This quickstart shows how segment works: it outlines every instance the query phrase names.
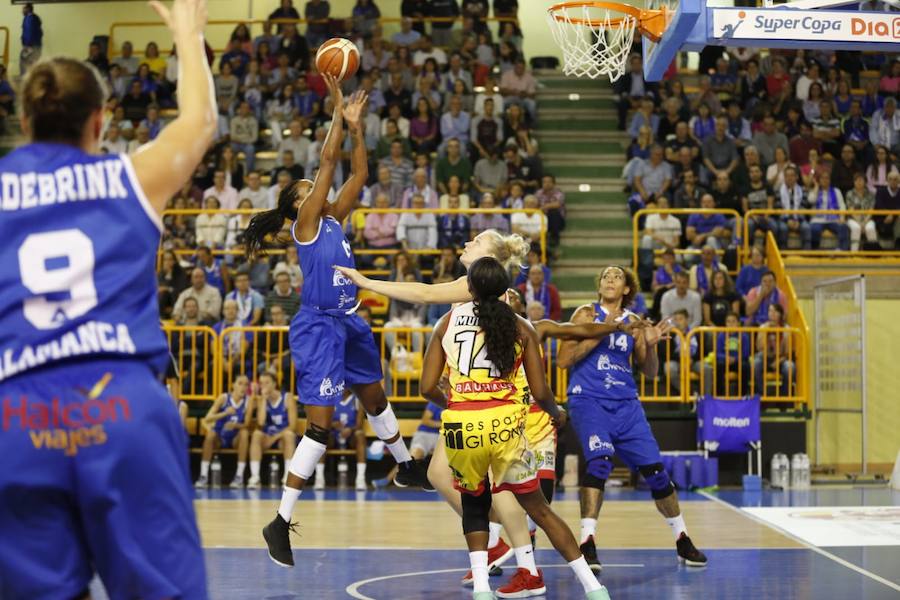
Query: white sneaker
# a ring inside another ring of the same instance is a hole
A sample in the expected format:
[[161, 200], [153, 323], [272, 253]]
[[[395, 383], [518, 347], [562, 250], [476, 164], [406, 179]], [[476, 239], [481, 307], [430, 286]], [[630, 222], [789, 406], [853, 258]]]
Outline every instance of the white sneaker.
[[316, 477], [313, 487], [314, 490], [324, 490], [325, 488], [325, 478], [324, 476], [322, 477]]
[[256, 476], [251, 476], [247, 483], [247, 489], [259, 489], [261, 485], [260, 477]]
[[366, 491], [367, 487], [365, 477], [357, 477], [355, 483], [355, 491]]
[[209, 485], [208, 477], [202, 476], [194, 483], [194, 487], [198, 489], [206, 489]]
[[231, 490], [232, 489], [243, 489], [244, 485], [244, 482], [242, 477], [235, 477], [232, 481], [230, 485]]

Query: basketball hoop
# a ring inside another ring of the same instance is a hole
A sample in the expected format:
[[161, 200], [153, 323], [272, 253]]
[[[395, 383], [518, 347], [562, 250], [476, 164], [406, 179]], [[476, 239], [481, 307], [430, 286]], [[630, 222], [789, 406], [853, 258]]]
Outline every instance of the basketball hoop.
[[608, 76], [610, 81], [618, 80], [626, 71], [628, 57], [631, 51], [635, 30], [655, 42], [661, 38], [667, 24], [667, 10], [665, 6], [655, 10], [642, 9], [625, 4], [613, 2], [564, 2], [548, 8], [548, 21], [555, 40], [563, 52], [563, 71], [567, 75], [594, 79], [602, 75]]

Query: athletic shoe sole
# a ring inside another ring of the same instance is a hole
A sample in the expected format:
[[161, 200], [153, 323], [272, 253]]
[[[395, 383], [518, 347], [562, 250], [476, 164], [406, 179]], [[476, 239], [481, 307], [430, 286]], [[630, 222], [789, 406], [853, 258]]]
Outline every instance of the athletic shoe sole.
[[[489, 565], [489, 577], [498, 577], [502, 575], [503, 571], [501, 567], [496, 565]], [[461, 580], [461, 585], [466, 587], [473, 586], [473, 579], [470, 578], [466, 579], [465, 578]]]
[[503, 593], [498, 590], [494, 594], [499, 598], [526, 598], [545, 595], [546, 593], [546, 585], [540, 588], [528, 590], [524, 590], [517, 592]]
[[702, 562], [692, 561], [683, 557], [679, 556], [678, 559], [679, 563], [689, 567], [702, 568], [707, 566], [707, 562]]
[[[280, 561], [275, 558], [267, 548], [267, 554], [271, 561], [280, 567], [288, 569], [293, 568], [294, 565], [287, 564]], [[262, 532], [265, 541], [269, 544], [269, 540], [266, 534], [266, 528], [264, 528]]]

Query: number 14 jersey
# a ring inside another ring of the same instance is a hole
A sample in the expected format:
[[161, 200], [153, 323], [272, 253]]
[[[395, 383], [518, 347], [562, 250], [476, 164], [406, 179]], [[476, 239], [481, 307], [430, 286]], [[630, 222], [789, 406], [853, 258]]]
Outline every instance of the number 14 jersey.
[[453, 308], [450, 312], [448, 325], [442, 341], [449, 373], [450, 391], [448, 402], [488, 401], [521, 402], [523, 396], [517, 393], [516, 376], [523, 359], [523, 346], [517, 341], [515, 345], [516, 363], [510, 373], [504, 378], [487, 358], [487, 350], [484, 340], [484, 333], [479, 324], [479, 320], [474, 311], [474, 302], [469, 302]]
[[130, 159], [125, 155], [90, 155], [73, 146], [49, 143], [24, 145], [0, 160], [0, 361], [0, 382], [38, 367], [68, 361], [126, 357], [150, 362], [155, 370], [161, 370], [169, 353], [159, 322], [155, 263], [162, 225], [139, 186]]
[[[602, 399], [623, 400], [632, 400], [638, 397], [636, 385], [632, 370], [631, 359], [634, 348], [634, 338], [628, 334], [617, 332], [600, 339], [598, 345], [580, 361], [570, 368], [569, 377], [568, 398], [572, 400], [580, 396]], [[603, 323], [608, 313], [596, 302], [594, 323]], [[635, 314], [626, 310], [620, 320], [627, 322]]]

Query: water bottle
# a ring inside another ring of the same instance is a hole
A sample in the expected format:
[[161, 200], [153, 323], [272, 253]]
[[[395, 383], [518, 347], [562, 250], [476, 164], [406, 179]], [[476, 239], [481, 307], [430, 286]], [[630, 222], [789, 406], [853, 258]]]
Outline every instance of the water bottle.
[[797, 453], [792, 456], [791, 463], [791, 475], [790, 477], [791, 487], [795, 489], [808, 489], [810, 486], [810, 469], [808, 456], [802, 453]]
[[211, 472], [211, 486], [214, 488], [222, 488], [222, 465], [218, 455], [214, 455], [210, 466]]
[[345, 490], [348, 486], [348, 473], [349, 467], [346, 456], [341, 456], [340, 460], [338, 464], [338, 487]]
[[272, 458], [269, 464], [269, 487], [273, 489], [278, 489], [281, 484], [281, 480], [280, 469], [277, 457], [272, 457]]
[[771, 460], [770, 482], [772, 488], [781, 489], [786, 489], [790, 482], [790, 462], [786, 454], [782, 453], [775, 453]]

